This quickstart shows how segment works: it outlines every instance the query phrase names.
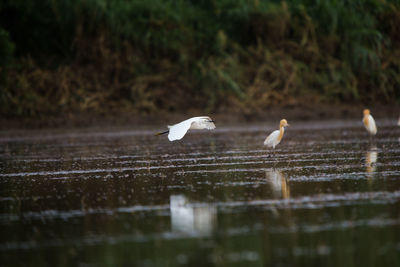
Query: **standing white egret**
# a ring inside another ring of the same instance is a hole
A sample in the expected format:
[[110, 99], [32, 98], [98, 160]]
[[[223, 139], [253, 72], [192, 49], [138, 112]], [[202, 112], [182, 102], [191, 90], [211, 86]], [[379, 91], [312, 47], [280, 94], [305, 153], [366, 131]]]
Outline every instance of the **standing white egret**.
[[282, 119], [280, 122], [280, 129], [278, 130], [273, 131], [265, 140], [263, 145], [267, 145], [269, 147], [275, 148], [275, 146], [279, 144], [282, 139], [284, 132], [284, 127], [289, 126], [289, 125], [286, 120], [287, 119]]
[[182, 139], [189, 129], [206, 129], [211, 130], [216, 128], [214, 122], [210, 117], [206, 116], [201, 116], [197, 117], [194, 117], [181, 122], [171, 126], [168, 126], [169, 130], [162, 132], [157, 133], [156, 135], [160, 135], [168, 133], [168, 139], [171, 141], [179, 140]]
[[370, 135], [376, 135], [377, 131], [377, 130], [374, 118], [370, 115], [370, 110], [368, 109], [364, 109], [363, 113], [364, 115], [363, 120], [362, 120], [364, 125], [366, 129]]

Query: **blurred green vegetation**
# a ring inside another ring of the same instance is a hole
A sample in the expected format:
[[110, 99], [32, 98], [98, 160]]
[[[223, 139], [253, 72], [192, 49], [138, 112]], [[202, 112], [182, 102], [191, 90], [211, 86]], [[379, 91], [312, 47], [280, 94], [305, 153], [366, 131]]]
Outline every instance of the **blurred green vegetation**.
[[206, 111], [239, 110], [246, 113], [260, 112], [268, 106], [326, 102], [335, 103], [398, 103], [400, 99], [400, 1], [370, 0], [313, 0], [264, 1], [260, 0], [107, 0], [45, 0], [39, 1], [5, 0], [0, 3], [0, 112], [8, 116], [34, 116], [87, 111], [101, 113], [113, 111], [133, 111], [142, 113], [186, 111], [196, 109]]

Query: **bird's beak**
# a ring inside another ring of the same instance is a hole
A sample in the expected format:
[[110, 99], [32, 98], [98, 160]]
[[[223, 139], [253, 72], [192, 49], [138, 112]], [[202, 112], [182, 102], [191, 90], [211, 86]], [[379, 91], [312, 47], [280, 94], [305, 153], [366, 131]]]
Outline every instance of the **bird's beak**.
[[289, 124], [284, 125], [287, 126], [287, 127], [291, 125]]
[[216, 123], [214, 120], [210, 120], [209, 122]]

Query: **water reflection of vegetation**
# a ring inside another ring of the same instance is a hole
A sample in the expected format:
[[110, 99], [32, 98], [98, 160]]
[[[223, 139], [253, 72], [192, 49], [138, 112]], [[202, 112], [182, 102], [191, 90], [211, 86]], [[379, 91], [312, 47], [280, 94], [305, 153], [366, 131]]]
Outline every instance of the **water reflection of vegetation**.
[[[153, 112], [159, 110], [173, 111], [177, 109], [243, 107], [246, 112], [262, 110], [266, 104], [286, 102], [292, 104], [311, 99], [333, 99], [345, 101], [382, 99], [388, 101], [400, 98], [398, 74], [400, 64], [399, 49], [399, 1], [306, 1], [239, 1], [235, 0], [213, 1], [177, 1], [173, 0], [133, 1], [114, 0], [110, 1], [77, 0], [71, 1], [16, 1], [8, 0], [0, 5], [0, 53], [1, 111], [6, 114], [29, 115], [74, 110], [102, 112], [113, 109]], [[172, 90], [176, 97], [169, 97]]]

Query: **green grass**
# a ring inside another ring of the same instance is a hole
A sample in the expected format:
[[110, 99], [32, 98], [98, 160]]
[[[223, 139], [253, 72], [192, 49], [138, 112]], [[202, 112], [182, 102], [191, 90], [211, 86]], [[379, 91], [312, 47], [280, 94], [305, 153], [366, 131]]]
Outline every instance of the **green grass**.
[[399, 87], [400, 51], [400, 2], [372, 0], [361, 1], [319, 1], [303, 0], [281, 1], [241, 0], [154, 0], [144, 1], [108, 0], [63, 0], [25, 1], [5, 0], [0, 5], [0, 69], [2, 73], [1, 112], [9, 116], [36, 116], [86, 111], [101, 112], [128, 110], [137, 112], [184, 111], [192, 109], [215, 111], [230, 108], [250, 113], [262, 111], [268, 105], [300, 104], [310, 100], [325, 102], [399, 103], [400, 97]]

